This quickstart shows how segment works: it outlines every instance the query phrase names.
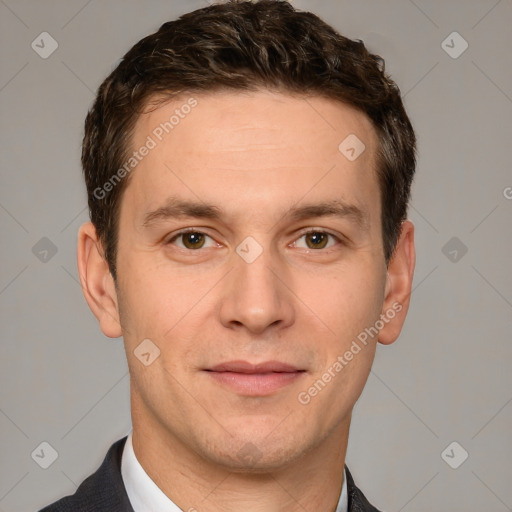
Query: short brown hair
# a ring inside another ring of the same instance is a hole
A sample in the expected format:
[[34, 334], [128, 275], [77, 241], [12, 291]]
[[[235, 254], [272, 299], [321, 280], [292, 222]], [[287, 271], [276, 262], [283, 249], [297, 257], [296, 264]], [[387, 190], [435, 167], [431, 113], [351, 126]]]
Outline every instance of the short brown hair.
[[347, 39], [314, 14], [296, 10], [285, 0], [231, 0], [185, 14], [178, 19], [163, 24], [157, 32], [142, 39], [128, 51], [118, 66], [101, 85], [94, 103], [86, 118], [82, 154], [82, 162], [88, 194], [90, 217], [97, 230], [111, 274], [116, 280], [116, 265], [119, 207], [129, 176], [99, 196], [98, 190], [114, 176], [129, 156], [134, 127], [138, 117], [153, 97], [163, 94], [173, 97], [184, 92], [191, 93], [223, 89], [242, 90], [272, 89], [295, 94], [316, 95], [346, 103], [366, 114], [372, 122], [379, 138], [377, 173], [381, 192], [383, 245], [386, 262], [391, 258], [405, 217], [416, 163], [416, 144], [414, 132], [403, 105], [398, 87], [385, 72], [383, 58], [368, 52], [362, 41]]

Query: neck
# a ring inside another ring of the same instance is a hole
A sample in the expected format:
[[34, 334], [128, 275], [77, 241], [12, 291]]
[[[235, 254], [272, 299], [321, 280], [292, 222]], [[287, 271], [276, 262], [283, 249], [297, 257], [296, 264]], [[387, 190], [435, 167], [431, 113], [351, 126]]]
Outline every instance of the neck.
[[256, 511], [275, 512], [286, 510], [291, 512], [309, 510], [335, 512], [343, 482], [343, 470], [346, 452], [350, 419], [335, 429], [320, 444], [281, 467], [256, 472], [236, 470], [209, 460], [184, 444], [158, 421], [148, 422], [148, 416], [137, 414], [137, 409], [132, 407], [133, 435], [133, 446], [136, 457], [146, 472], [156, 484], [177, 506], [186, 511], [216, 512], [220, 510], [231, 512], [243, 510], [249, 512]]

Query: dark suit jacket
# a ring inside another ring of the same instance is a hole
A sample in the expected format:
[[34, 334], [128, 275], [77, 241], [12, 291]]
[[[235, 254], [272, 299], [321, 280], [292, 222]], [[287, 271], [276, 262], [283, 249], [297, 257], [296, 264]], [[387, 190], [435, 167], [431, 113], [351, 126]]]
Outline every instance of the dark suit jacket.
[[[99, 469], [85, 480], [79, 487], [74, 495], [66, 497], [40, 510], [39, 512], [134, 512], [125, 489], [121, 473], [121, 458], [124, 445], [127, 437], [123, 437], [112, 445]], [[346, 471], [348, 492], [349, 512], [380, 512], [369, 503], [361, 492], [355, 485], [350, 473], [346, 467]]]

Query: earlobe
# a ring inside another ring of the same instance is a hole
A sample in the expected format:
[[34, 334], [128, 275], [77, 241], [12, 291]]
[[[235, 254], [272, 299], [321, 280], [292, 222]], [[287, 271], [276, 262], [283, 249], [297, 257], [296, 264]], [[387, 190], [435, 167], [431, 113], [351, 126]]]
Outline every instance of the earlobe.
[[391, 344], [397, 339], [402, 329], [407, 313], [409, 307], [415, 263], [414, 230], [414, 225], [409, 220], [403, 222], [399, 239], [392, 257], [388, 266], [388, 270], [383, 307], [381, 314], [381, 319], [384, 325], [380, 331], [378, 337], [378, 341], [383, 344]]
[[107, 336], [113, 338], [121, 337], [122, 333], [119, 314], [117, 294], [114, 281], [109, 269], [107, 262], [104, 258], [100, 240], [98, 238], [95, 227], [90, 221], [80, 227], [78, 234], [77, 261], [82, 291], [91, 310], [98, 320], [102, 331]]

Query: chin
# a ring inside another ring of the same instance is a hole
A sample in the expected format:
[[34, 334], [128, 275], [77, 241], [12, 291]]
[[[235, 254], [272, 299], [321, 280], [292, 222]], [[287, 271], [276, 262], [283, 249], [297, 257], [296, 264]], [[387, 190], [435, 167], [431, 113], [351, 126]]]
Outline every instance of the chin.
[[269, 433], [259, 434], [245, 431], [243, 435], [215, 441], [208, 440], [208, 446], [204, 448], [203, 453], [207, 453], [211, 461], [216, 465], [222, 466], [227, 470], [234, 473], [261, 474], [282, 470], [295, 462], [308, 451], [308, 446], [304, 445], [304, 440], [287, 431], [283, 431], [280, 436], [272, 436], [269, 440]]

